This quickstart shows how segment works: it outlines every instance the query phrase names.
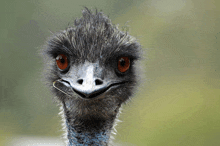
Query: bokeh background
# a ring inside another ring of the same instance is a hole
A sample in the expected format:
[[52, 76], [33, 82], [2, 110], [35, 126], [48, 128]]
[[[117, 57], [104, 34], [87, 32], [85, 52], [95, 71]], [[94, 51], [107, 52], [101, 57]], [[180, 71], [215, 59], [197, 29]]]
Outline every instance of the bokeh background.
[[157, 146], [220, 146], [220, 140], [220, 29], [220, 0], [214, 0], [95, 0], [1, 0], [0, 5], [0, 146], [23, 145], [43, 145], [47, 143], [62, 145], [61, 137], [62, 133], [60, 123], [59, 111], [48, 90], [41, 81], [41, 71], [43, 67], [42, 59], [38, 53], [51, 33], [61, 30], [72, 24], [75, 18], [81, 17], [81, 11], [84, 6], [94, 9], [102, 10], [105, 14], [109, 16], [114, 24], [119, 24], [119, 28], [128, 30], [131, 35], [137, 37], [143, 48], [145, 58], [141, 64], [144, 71], [144, 77], [145, 79], [139, 91], [129, 104], [124, 105], [120, 118], [123, 122], [119, 123], [117, 127], [118, 132], [115, 137], [115, 141], [118, 145]]

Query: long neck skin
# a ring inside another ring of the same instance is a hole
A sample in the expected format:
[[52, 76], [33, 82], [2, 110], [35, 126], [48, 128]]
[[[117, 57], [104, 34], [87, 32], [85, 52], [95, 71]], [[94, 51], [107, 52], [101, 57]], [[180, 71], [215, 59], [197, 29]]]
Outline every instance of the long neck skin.
[[107, 118], [101, 117], [103, 116], [91, 115], [87, 115], [83, 116], [83, 113], [80, 113], [80, 110], [75, 107], [68, 105], [70, 103], [64, 102], [63, 103], [64, 116], [66, 120], [67, 135], [68, 141], [68, 146], [106, 146], [108, 145], [111, 131], [116, 115], [112, 115], [111, 117]]
[[81, 132], [76, 130], [75, 127], [77, 125], [71, 125], [68, 123], [67, 122], [68, 138], [68, 146], [92, 146], [90, 145], [99, 146], [107, 146], [109, 141], [110, 134], [110, 130], [106, 130], [102, 132], [101, 131], [97, 132], [94, 131], [93, 133], [92, 131], [86, 132], [87, 131]]

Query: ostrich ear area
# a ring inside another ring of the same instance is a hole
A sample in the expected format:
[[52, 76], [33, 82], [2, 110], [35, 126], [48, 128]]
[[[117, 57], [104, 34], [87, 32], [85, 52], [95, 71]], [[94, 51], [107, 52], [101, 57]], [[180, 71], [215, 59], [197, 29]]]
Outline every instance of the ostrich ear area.
[[53, 82], [53, 87], [60, 91], [69, 96], [71, 96], [72, 93], [73, 95], [73, 91], [70, 85], [61, 79], [57, 80]]

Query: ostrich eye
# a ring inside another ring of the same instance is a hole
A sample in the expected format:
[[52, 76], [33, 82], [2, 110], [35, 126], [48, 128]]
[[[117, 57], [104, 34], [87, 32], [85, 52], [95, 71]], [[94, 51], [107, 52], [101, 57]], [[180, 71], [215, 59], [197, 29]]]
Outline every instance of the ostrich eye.
[[58, 68], [59, 66], [59, 69], [63, 70], [67, 68], [68, 66], [68, 59], [64, 54], [60, 54], [56, 57], [56, 61]]
[[130, 61], [129, 57], [122, 57], [118, 59], [118, 70], [123, 73], [127, 71], [129, 69], [130, 65]]

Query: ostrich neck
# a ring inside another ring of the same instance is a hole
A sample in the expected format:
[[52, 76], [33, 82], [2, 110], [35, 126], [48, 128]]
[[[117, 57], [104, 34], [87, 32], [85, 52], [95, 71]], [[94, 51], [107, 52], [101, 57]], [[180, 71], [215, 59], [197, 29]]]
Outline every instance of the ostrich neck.
[[110, 130], [106, 130], [102, 132], [81, 132], [81, 133], [76, 131], [74, 127], [74, 125], [69, 125], [67, 122], [68, 138], [68, 146], [92, 146], [90, 145], [99, 146], [107, 146], [108, 144], [109, 139], [110, 135]]
[[76, 109], [74, 108], [69, 108], [72, 110], [69, 110], [66, 106], [66, 104], [63, 104], [64, 111], [64, 115], [66, 120], [67, 134], [68, 142], [68, 146], [106, 146], [108, 145], [111, 131], [115, 118], [115, 116], [111, 116], [111, 118], [107, 118], [107, 119], [99, 117], [100, 116], [86, 116], [82, 117], [77, 114], [78, 113]]

